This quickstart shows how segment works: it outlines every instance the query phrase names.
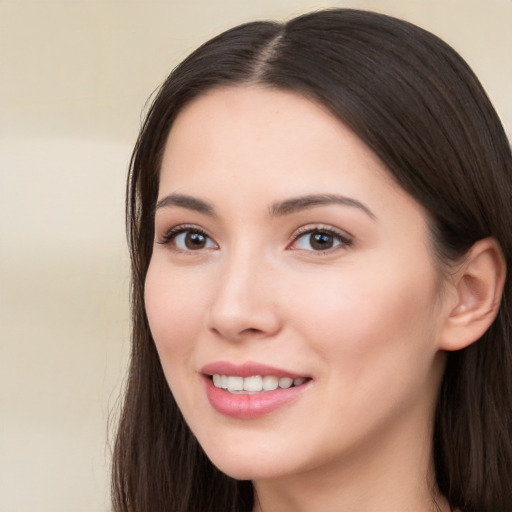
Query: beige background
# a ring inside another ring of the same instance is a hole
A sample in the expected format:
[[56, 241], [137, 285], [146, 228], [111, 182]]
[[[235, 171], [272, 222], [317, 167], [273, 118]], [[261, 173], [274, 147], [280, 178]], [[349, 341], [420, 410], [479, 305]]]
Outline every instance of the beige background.
[[131, 148], [136, 136], [144, 101], [175, 64], [202, 41], [233, 24], [258, 18], [286, 18], [313, 8], [332, 6], [366, 7], [405, 18], [439, 34], [459, 50], [481, 78], [510, 133], [512, 129], [512, 0], [430, 0], [318, 1], [296, 0], [82, 1], [0, 1], [0, 512], [89, 512], [108, 510], [109, 416], [115, 417], [115, 407], [126, 366], [129, 338], [129, 325], [127, 305], [128, 269], [124, 237], [123, 214], [124, 179]]

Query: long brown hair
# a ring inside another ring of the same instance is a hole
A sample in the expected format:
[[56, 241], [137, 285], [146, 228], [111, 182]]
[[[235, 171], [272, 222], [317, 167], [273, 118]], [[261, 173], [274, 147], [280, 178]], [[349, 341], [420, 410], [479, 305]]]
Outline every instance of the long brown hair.
[[[441, 263], [455, 260], [480, 239], [491, 236], [500, 243], [508, 268], [512, 268], [512, 158], [509, 143], [496, 113], [474, 73], [454, 50], [435, 36], [411, 24], [384, 15], [340, 8], [307, 14], [285, 23], [254, 22], [231, 29], [201, 46], [171, 73], [158, 93], [148, 113], [133, 152], [127, 190], [127, 226], [132, 265], [132, 351], [129, 375], [113, 458], [113, 503], [115, 512], [223, 512], [252, 510], [254, 497], [250, 482], [236, 481], [221, 473], [207, 458], [184, 421], [165, 380], [146, 317], [143, 298], [144, 282], [152, 252], [154, 212], [158, 191], [160, 160], [172, 123], [184, 105], [215, 86], [253, 84], [298, 92], [319, 101], [362, 139], [380, 158], [400, 185], [429, 211], [432, 242]], [[468, 512], [506, 512], [512, 508], [512, 420], [511, 279], [507, 279], [498, 318], [481, 339], [464, 350], [449, 353], [435, 419], [433, 447], [437, 486], [453, 508]]]

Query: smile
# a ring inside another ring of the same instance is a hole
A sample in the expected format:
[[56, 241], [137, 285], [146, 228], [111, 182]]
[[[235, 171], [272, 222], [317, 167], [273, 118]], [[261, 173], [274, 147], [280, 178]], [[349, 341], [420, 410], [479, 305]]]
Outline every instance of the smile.
[[313, 385], [313, 380], [311, 376], [255, 362], [248, 362], [241, 364], [235, 364], [225, 361], [218, 361], [205, 365], [200, 371], [204, 385], [207, 398], [214, 410], [223, 415], [238, 419], [255, 419], [274, 412], [299, 400]]
[[299, 386], [305, 383], [307, 379], [302, 377], [294, 379], [290, 377], [279, 377], [271, 375], [264, 375], [266, 376], [257, 375], [245, 377], [239, 376], [214, 374], [212, 378], [214, 386], [217, 388], [226, 390], [231, 393], [244, 394], [258, 393], [277, 390], [275, 389], [287, 389], [295, 386]]

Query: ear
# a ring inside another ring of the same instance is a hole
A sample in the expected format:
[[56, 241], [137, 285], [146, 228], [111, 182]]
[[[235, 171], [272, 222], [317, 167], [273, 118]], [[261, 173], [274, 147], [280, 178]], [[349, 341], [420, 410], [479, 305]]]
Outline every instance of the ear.
[[439, 341], [439, 349], [451, 351], [458, 350], [466, 347], [479, 339], [490, 326], [497, 316], [502, 296], [506, 273], [506, 263], [498, 243], [492, 238], [487, 238], [476, 242], [466, 255], [462, 264], [452, 277], [452, 283], [455, 292], [454, 299], [448, 306], [449, 314], [443, 327]]

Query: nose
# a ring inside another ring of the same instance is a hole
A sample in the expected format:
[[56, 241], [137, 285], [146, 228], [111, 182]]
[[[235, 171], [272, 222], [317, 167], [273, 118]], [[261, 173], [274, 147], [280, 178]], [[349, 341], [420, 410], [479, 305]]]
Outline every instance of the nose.
[[271, 266], [253, 256], [240, 255], [225, 262], [223, 267], [216, 278], [216, 285], [206, 319], [207, 328], [218, 336], [230, 341], [239, 341], [250, 338], [254, 339], [271, 337], [278, 333], [281, 328], [282, 322], [279, 312], [278, 298], [275, 285], [275, 272]]

